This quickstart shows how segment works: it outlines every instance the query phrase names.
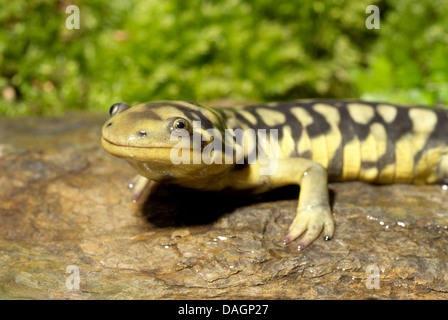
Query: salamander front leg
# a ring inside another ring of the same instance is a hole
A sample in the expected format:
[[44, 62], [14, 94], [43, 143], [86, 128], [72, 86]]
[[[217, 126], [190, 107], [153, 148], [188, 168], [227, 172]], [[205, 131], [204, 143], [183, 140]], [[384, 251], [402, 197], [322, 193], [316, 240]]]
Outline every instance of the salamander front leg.
[[133, 190], [132, 196], [132, 200], [134, 203], [144, 196], [149, 196], [150, 193], [155, 191], [156, 188], [160, 185], [158, 182], [152, 181], [140, 175], [136, 175], [132, 181], [129, 185], [129, 188]]
[[297, 176], [297, 181], [300, 185], [300, 191], [298, 207], [296, 216], [289, 228], [289, 230], [284, 240], [285, 245], [289, 243], [303, 234], [298, 247], [299, 250], [303, 249], [315, 240], [323, 230], [325, 240], [329, 240], [333, 237], [334, 231], [334, 222], [329, 202], [329, 195], [327, 181], [327, 174], [325, 169], [319, 164], [310, 160], [308, 164], [306, 160], [301, 162], [302, 168], [295, 173], [302, 176]]
[[323, 230], [325, 240], [329, 240], [333, 237], [334, 231], [334, 222], [329, 203], [329, 195], [327, 181], [327, 172], [320, 164], [311, 160], [302, 158], [290, 158], [278, 160], [278, 168], [274, 174], [266, 177], [267, 184], [272, 188], [275, 188], [287, 185], [296, 184], [300, 185], [300, 192], [297, 213], [284, 239], [284, 243], [287, 244], [303, 235], [298, 246], [299, 250], [304, 248], [314, 241]]
[[251, 189], [258, 193], [265, 192], [269, 190], [289, 185], [300, 185], [300, 192], [296, 217], [294, 219], [283, 242], [287, 244], [296, 239], [303, 234], [298, 246], [299, 250], [304, 248], [314, 241], [320, 234], [323, 230], [325, 240], [329, 240], [333, 237], [334, 231], [334, 222], [329, 203], [329, 195], [327, 183], [327, 172], [320, 164], [311, 160], [302, 158], [288, 158], [278, 160], [276, 169], [270, 174], [260, 174], [261, 163], [248, 165], [245, 169], [233, 171], [222, 180], [219, 185], [219, 189], [230, 186], [235, 189]]

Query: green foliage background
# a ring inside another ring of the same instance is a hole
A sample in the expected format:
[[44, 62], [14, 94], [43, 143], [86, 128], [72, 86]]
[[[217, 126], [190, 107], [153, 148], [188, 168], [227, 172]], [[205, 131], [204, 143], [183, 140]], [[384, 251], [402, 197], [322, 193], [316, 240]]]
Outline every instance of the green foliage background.
[[[448, 0], [326, 0], [304, 1], [282, 0], [140, 0], [133, 1], [113, 0], [68, 1], [42, 0], [0, 0], [0, 115], [30, 114], [45, 115], [59, 114], [68, 109], [107, 110], [111, 104], [122, 100], [132, 104], [143, 101], [181, 99], [203, 102], [222, 98], [239, 100], [266, 101], [321, 97], [338, 98], [361, 98], [371, 100], [431, 105], [448, 103]], [[365, 25], [367, 5], [377, 5], [381, 11], [381, 28], [369, 30]], [[80, 8], [80, 29], [67, 30], [65, 21], [70, 14], [64, 12], [71, 3]]]

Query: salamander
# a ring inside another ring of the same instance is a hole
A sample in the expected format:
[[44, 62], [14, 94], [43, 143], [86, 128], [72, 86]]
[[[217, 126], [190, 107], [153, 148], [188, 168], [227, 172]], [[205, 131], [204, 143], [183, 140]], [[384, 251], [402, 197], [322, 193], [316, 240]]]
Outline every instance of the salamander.
[[[228, 189], [241, 190], [246, 189], [258, 193], [288, 185], [300, 185], [297, 212], [284, 239], [285, 245], [300, 237], [298, 249], [303, 249], [315, 240], [323, 232], [325, 241], [333, 237], [335, 225], [329, 202], [328, 182], [356, 180], [382, 184], [397, 183], [415, 183], [419, 184], [448, 183], [448, 111], [418, 106], [411, 107], [351, 100], [300, 100], [296, 101], [227, 108], [206, 107], [189, 101], [163, 101], [143, 103], [133, 106], [123, 103], [114, 104], [110, 109], [110, 118], [102, 128], [102, 147], [111, 154], [126, 160], [136, 169], [138, 175], [134, 182], [134, 201], [162, 182], [200, 190], [217, 191]], [[275, 159], [276, 167], [269, 174], [263, 173], [266, 163], [257, 158], [250, 163], [250, 155], [264, 153], [267, 159]], [[212, 162], [203, 160], [187, 162], [202, 154], [208, 148], [213, 158]], [[257, 142], [257, 135], [246, 135], [237, 140], [234, 132], [265, 132]], [[180, 149], [185, 162], [173, 161], [173, 154], [178, 157]], [[183, 138], [184, 143], [185, 148], [179, 149], [178, 145]]]

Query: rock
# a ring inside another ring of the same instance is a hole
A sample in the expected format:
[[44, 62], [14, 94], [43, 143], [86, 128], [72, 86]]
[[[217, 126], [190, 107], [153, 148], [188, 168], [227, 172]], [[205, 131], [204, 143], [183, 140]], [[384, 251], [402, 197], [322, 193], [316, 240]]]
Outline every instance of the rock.
[[[295, 214], [299, 188], [288, 187], [257, 196], [241, 193], [204, 193], [172, 186], [162, 186], [148, 198], [137, 204], [131, 203], [131, 191], [126, 187], [134, 175], [133, 169], [124, 162], [109, 155], [100, 146], [100, 128], [108, 116], [74, 112], [62, 118], [21, 118], [0, 120], [0, 224], [0, 299], [333, 299], [448, 299], [448, 230], [448, 192], [439, 185], [420, 186], [398, 185], [377, 186], [360, 182], [332, 183], [330, 187], [336, 225], [334, 240], [324, 241], [321, 237], [305, 250], [296, 251], [297, 240], [287, 246], [282, 245], [282, 239]], [[79, 275], [79, 289], [75, 286]]]

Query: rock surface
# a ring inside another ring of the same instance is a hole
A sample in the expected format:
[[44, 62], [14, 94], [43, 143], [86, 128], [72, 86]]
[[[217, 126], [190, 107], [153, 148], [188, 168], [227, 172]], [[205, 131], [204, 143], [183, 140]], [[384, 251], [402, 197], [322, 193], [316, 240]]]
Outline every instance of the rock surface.
[[[107, 115], [74, 113], [61, 118], [46, 119], [34, 118], [0, 119], [0, 299], [444, 299], [448, 298], [448, 211], [447, 190], [440, 185], [424, 186], [402, 185], [377, 186], [359, 182], [333, 183], [330, 187], [337, 231], [333, 240], [324, 242], [321, 237], [305, 250], [296, 251], [297, 240], [286, 247], [282, 243], [282, 238], [294, 216], [299, 188], [289, 187], [258, 196], [239, 194], [205, 193], [164, 185], [142, 203], [133, 204], [127, 185], [134, 175], [131, 167], [103, 151], [99, 143], [100, 129]], [[79, 289], [74, 286], [79, 270]]]

